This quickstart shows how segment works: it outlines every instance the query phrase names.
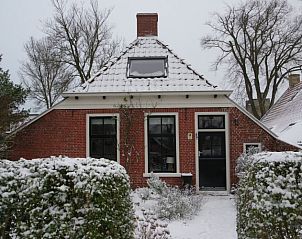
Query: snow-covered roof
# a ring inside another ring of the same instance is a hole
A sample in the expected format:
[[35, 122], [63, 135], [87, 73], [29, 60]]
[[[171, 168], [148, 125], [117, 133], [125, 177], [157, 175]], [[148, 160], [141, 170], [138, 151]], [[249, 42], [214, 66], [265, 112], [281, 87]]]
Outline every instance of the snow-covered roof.
[[[68, 96], [69, 94], [96, 93], [120, 93], [173, 92], [209, 92], [231, 93], [231, 91], [227, 91], [220, 89], [209, 82], [201, 75], [191, 68], [191, 66], [187, 64], [170, 49], [156, 37], [152, 36], [153, 37], [139, 37], [126, 48], [126, 50], [121, 53], [121, 55], [110, 62], [104, 67], [93, 77], [87, 82], [82, 85], [64, 93], [63, 96]], [[128, 59], [133, 57], [167, 57], [168, 61], [168, 75], [165, 77], [133, 78], [127, 77]]]
[[288, 88], [280, 98], [273, 106], [263, 117], [260, 121], [263, 123], [270, 129], [279, 136], [280, 139], [295, 145], [302, 146], [302, 82], [291, 88]]

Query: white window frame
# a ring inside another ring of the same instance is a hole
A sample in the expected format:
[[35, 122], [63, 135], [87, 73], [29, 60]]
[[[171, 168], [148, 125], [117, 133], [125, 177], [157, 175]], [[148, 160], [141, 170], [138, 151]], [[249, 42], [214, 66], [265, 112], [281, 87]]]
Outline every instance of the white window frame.
[[120, 117], [118, 113], [114, 113], [110, 114], [106, 113], [98, 113], [94, 114], [86, 114], [86, 157], [90, 157], [90, 145], [89, 128], [90, 118], [95, 117], [116, 117], [116, 131], [117, 143], [117, 162], [120, 163]]
[[[199, 186], [199, 165], [198, 144], [198, 132], [225, 132], [225, 136], [226, 156], [226, 192], [230, 192], [230, 143], [229, 138], [230, 140], [229, 133], [230, 135], [229, 122], [229, 113], [227, 112], [195, 112], [195, 150], [196, 178], [196, 191], [200, 191]], [[225, 128], [223, 129], [199, 129], [198, 126], [198, 117], [200, 116], [204, 116], [206, 115], [224, 115], [225, 119]]]
[[257, 143], [243, 143], [243, 153], [244, 153], [248, 152], [246, 151], [246, 147], [252, 145], [259, 148], [259, 152], [263, 151], [261, 150], [262, 144], [259, 142], [255, 142]]
[[[144, 116], [144, 131], [145, 151], [145, 172], [142, 177], [149, 177], [153, 174], [158, 176], [161, 177], [181, 177], [180, 168], [179, 148], [179, 121], [178, 112], [154, 112], [150, 113], [145, 113]], [[176, 133], [175, 131], [176, 143], [176, 173], [156, 173], [148, 172], [148, 117], [150, 116], [175, 116], [175, 127]]]

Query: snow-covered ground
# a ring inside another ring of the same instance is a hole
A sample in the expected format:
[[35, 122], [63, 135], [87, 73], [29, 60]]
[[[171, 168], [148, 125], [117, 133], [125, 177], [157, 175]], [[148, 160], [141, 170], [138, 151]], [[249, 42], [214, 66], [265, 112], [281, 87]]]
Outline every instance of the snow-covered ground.
[[236, 211], [235, 204], [233, 196], [211, 196], [209, 195], [204, 197], [202, 206], [201, 210], [198, 215], [194, 216], [191, 220], [181, 221], [176, 221], [168, 223], [168, 227], [171, 233], [173, 239], [237, 239], [236, 228]]
[[[201, 202], [202, 206], [200, 212], [196, 215], [192, 216], [192, 218], [188, 219], [169, 221], [164, 221], [168, 224], [168, 228], [171, 234], [172, 239], [237, 239], [236, 226], [236, 212], [235, 201], [234, 196], [230, 195], [217, 195], [205, 194]], [[141, 214], [141, 208], [148, 209], [152, 209], [152, 207], [156, 206], [156, 201], [152, 200], [141, 201], [137, 193], [133, 193], [133, 198], [135, 209], [137, 215]]]

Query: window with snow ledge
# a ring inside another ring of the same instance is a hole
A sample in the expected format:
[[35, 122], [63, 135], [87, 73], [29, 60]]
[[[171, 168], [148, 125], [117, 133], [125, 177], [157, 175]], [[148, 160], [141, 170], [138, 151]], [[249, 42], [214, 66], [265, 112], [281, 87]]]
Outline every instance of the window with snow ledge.
[[176, 162], [177, 164], [176, 139], [176, 115], [155, 115], [147, 117], [147, 123], [148, 145], [148, 172], [159, 173], [176, 173], [177, 171]]
[[114, 116], [97, 116], [95, 117], [89, 117], [89, 156], [95, 158], [104, 158], [117, 161], [117, 118]]
[[130, 78], [145, 78], [162, 77], [166, 77], [168, 72], [167, 67], [167, 57], [140, 57], [136, 58], [128, 58], [127, 77]]

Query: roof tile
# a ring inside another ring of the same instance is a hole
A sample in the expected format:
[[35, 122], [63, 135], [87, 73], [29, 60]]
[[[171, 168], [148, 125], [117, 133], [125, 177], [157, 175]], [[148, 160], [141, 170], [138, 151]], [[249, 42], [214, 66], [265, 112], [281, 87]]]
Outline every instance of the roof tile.
[[263, 123], [275, 133], [282, 139], [292, 143], [296, 145], [302, 145], [302, 82], [294, 87], [287, 89], [284, 93], [268, 112], [264, 116], [261, 120], [262, 124]]
[[[110, 93], [115, 92], [126, 93], [137, 92], [165, 92], [183, 91], [187, 92], [194, 91], [211, 91], [218, 90], [218, 88], [210, 83], [188, 65], [171, 50], [156, 37], [139, 37], [122, 52], [121, 55], [101, 69], [99, 73], [98, 73], [87, 82], [80, 86], [65, 93]], [[150, 78], [126, 78], [128, 57], [168, 57], [168, 77]]]

